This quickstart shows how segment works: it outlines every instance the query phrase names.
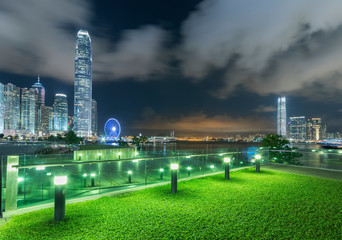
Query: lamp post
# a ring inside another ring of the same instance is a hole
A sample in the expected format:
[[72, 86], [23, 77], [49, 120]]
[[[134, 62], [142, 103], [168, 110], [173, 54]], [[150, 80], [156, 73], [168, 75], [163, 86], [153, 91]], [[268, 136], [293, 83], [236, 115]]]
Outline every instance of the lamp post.
[[231, 160], [228, 156], [227, 158], [224, 158], [225, 168], [225, 180], [229, 180], [230, 178], [230, 174], [229, 170], [230, 172], [229, 165]]
[[86, 179], [87, 175], [85, 172], [83, 175], [83, 183], [85, 189], [86, 187]]
[[177, 172], [179, 167], [178, 164], [171, 164], [171, 193], [175, 194], [177, 191]]
[[131, 183], [132, 179], [132, 171], [128, 171], [128, 182]]
[[65, 198], [66, 192], [67, 176], [55, 176], [54, 180], [55, 188], [55, 200], [54, 217], [55, 221], [60, 221], [64, 219], [65, 215]]
[[82, 155], [80, 154], [77, 156], [79, 157], [78, 160], [81, 161], [81, 159]]
[[91, 173], [91, 186], [94, 187], [95, 185], [95, 178], [96, 174], [95, 173]]
[[188, 173], [188, 177], [190, 177], [192, 168], [189, 166], [188, 168], [187, 166]]
[[101, 153], [98, 153], [98, 159], [101, 160]]
[[163, 180], [164, 169], [162, 168], [159, 169], [160, 175], [160, 180]]
[[258, 155], [255, 155], [256, 162], [255, 160], [256, 164], [256, 172], [259, 173], [260, 171], [260, 163], [261, 155], [257, 154]]

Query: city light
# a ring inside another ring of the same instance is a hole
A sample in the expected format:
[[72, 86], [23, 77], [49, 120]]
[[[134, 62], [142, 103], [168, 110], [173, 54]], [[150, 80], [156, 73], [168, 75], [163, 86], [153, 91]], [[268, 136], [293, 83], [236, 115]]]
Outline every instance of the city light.
[[85, 173], [84, 172], [83, 177], [87, 177], [87, 174]]
[[191, 167], [187, 167], [187, 170], [191, 171], [189, 170], [193, 169]]
[[22, 182], [24, 179], [22, 177], [18, 177], [17, 181], [18, 179], [18, 182]]
[[179, 168], [178, 164], [171, 164], [171, 169], [174, 170], [178, 170], [178, 166]]
[[89, 176], [94, 177], [97, 175], [95, 173], [90, 173], [92, 174]]
[[41, 170], [45, 170], [45, 166], [39, 166], [35, 168], [37, 169], [36, 170], [40, 171]]
[[57, 185], [63, 185], [67, 184], [67, 176], [55, 176], [54, 179], [54, 184]]
[[231, 159], [228, 157], [229, 158], [224, 158], [224, 162], [229, 163]]
[[164, 169], [162, 168], [159, 169], [160, 172], [164, 172]]

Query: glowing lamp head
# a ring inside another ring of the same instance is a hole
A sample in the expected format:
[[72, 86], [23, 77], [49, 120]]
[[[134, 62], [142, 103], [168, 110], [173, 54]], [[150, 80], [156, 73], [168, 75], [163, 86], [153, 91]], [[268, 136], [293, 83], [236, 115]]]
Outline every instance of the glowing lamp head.
[[18, 179], [18, 182], [22, 182], [24, 179], [22, 177], [18, 177], [17, 181]]
[[67, 184], [67, 176], [55, 176], [54, 179], [54, 184], [57, 185], [63, 185]]
[[37, 169], [35, 170], [45, 170], [45, 166], [39, 166], [35, 168]]
[[226, 163], [230, 163], [231, 159], [228, 157], [226, 158], [224, 158], [224, 162]]
[[87, 174], [85, 173], [84, 172], [83, 177], [87, 177]]
[[121, 156], [121, 152], [118, 152], [118, 155]]
[[214, 165], [210, 165], [210, 168], [213, 169], [216, 167]]
[[255, 154], [255, 159], [260, 160], [261, 159], [261, 155], [257, 154], [256, 156]]
[[187, 169], [189, 172], [192, 168], [191, 167], [187, 167]]
[[95, 177], [97, 175], [95, 173], [91, 173], [91, 177]]
[[178, 164], [171, 164], [171, 169], [174, 170], [178, 170], [179, 167]]
[[164, 169], [162, 168], [161, 167], [159, 171], [161, 172], [164, 172]]
[[128, 171], [128, 174], [131, 175], [132, 173], [132, 171]]

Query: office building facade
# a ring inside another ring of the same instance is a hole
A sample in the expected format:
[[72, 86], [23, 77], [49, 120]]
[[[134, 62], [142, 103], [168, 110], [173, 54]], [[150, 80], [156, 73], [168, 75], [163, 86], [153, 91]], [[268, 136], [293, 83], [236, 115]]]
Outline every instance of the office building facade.
[[3, 134], [4, 126], [4, 113], [5, 109], [4, 102], [4, 86], [1, 82], [0, 85], [0, 134]]
[[54, 114], [53, 123], [53, 130], [56, 131], [67, 131], [68, 129], [68, 109], [67, 96], [64, 94], [60, 94], [60, 93], [55, 95], [55, 98], [53, 106], [53, 116]]
[[20, 88], [10, 83], [4, 85], [4, 130], [8, 130], [19, 129], [20, 123]]
[[41, 126], [42, 122], [43, 106], [45, 106], [45, 90], [44, 86], [40, 83], [40, 78], [39, 75], [36, 83], [32, 85], [32, 88], [36, 90], [37, 94], [37, 104], [36, 121], [35, 126], [36, 124], [36, 130], [38, 134], [38, 131], [43, 130], [41, 129], [45, 127]]
[[92, 100], [92, 118], [91, 122], [92, 126], [92, 134], [93, 136], [97, 136], [98, 127], [97, 118], [97, 101], [93, 99]]
[[83, 137], [90, 137], [92, 133], [92, 127], [91, 120], [92, 116], [91, 112], [92, 108], [92, 56], [91, 39], [87, 31], [83, 30], [80, 30], [77, 35], [76, 41], [75, 52], [75, 68], [74, 91], [74, 130], [77, 135]]
[[29, 130], [30, 135], [32, 135], [36, 134], [36, 120], [37, 110], [38, 106], [37, 105], [38, 95], [36, 91], [36, 89], [30, 88], [31, 89], [23, 88], [21, 90], [20, 112], [20, 129], [25, 130]]
[[283, 136], [285, 139], [287, 136], [287, 129], [286, 110], [286, 97], [282, 96], [283, 97], [278, 97], [277, 114], [277, 134]]
[[290, 141], [299, 142], [304, 142], [306, 139], [306, 125], [305, 116], [301, 116], [297, 117], [290, 117], [289, 120], [289, 139]]

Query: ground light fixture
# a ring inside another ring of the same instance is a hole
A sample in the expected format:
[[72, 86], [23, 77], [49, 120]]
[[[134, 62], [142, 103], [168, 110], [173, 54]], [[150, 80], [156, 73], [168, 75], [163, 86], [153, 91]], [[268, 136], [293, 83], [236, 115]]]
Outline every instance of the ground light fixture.
[[95, 173], [91, 173], [90, 177], [91, 175], [91, 186], [94, 187], [95, 185], [95, 178], [96, 174]]
[[98, 153], [98, 159], [101, 160], [101, 153]]
[[171, 165], [171, 193], [175, 194], [176, 192], [177, 194], [177, 174], [179, 166], [178, 164], [174, 163], [172, 164]]
[[225, 180], [229, 180], [230, 178], [230, 171], [229, 167], [231, 159], [229, 157], [225, 157], [227, 158], [224, 158], [225, 170]]
[[118, 153], [119, 159], [121, 159], [121, 152]]
[[83, 176], [83, 186], [86, 187], [86, 185], [87, 179], [86, 181], [87, 174], [85, 173], [81, 176]]
[[83, 154], [80, 154], [78, 155], [79, 159], [77, 160], [81, 161], [82, 155]]
[[132, 181], [132, 171], [131, 170], [127, 172], [128, 174], [128, 182], [131, 183]]
[[164, 169], [162, 168], [159, 169], [160, 175], [160, 180], [163, 180]]
[[256, 168], [256, 172], [259, 173], [260, 171], [260, 165], [261, 155], [257, 154], [258, 155], [255, 155]]
[[67, 176], [56, 176], [54, 177], [55, 191], [55, 198], [54, 217], [55, 221], [60, 221], [64, 219], [65, 215], [65, 201], [67, 178]]
[[188, 168], [187, 166], [188, 176], [189, 177], [190, 177], [192, 168], [189, 166]]

